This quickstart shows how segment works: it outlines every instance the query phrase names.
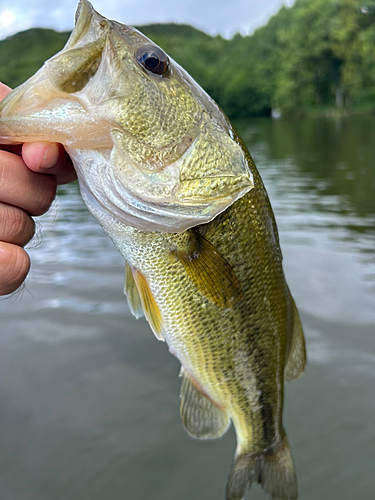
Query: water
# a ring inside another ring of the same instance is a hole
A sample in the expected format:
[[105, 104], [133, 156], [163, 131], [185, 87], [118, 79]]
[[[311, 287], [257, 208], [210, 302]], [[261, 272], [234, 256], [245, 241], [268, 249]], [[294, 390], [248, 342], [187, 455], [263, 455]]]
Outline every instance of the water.
[[[232, 428], [222, 439], [205, 443], [190, 438], [182, 428], [179, 415], [179, 365], [164, 343], [157, 342], [144, 320], [136, 320], [130, 315], [123, 293], [123, 260], [83, 206], [76, 185], [63, 187], [57, 205], [40, 221], [42, 242], [30, 249], [33, 265], [25, 291], [1, 302], [0, 369], [0, 500], [134, 500], [215, 500], [224, 498], [225, 485], [236, 442]], [[369, 500], [375, 489], [375, 305], [375, 164], [374, 159], [375, 116], [367, 116], [338, 120], [310, 120], [291, 122], [260, 120], [237, 124], [260, 170], [272, 202], [279, 227], [287, 279], [299, 307], [307, 338], [308, 366], [303, 377], [287, 385], [284, 419], [296, 466], [301, 500]], [[266, 495], [255, 485], [246, 498], [265, 499]]]

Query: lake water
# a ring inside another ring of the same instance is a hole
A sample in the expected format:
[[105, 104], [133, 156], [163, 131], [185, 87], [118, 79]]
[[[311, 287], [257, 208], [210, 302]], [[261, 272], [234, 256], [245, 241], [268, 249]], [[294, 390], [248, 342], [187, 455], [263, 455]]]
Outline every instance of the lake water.
[[[1, 325], [0, 348], [0, 500], [223, 500], [226, 480], [235, 447], [233, 428], [220, 440], [205, 442], [191, 439], [183, 430], [179, 414], [179, 364], [164, 344], [155, 339], [144, 319], [136, 320], [131, 316], [123, 292], [123, 260], [84, 207], [75, 184], [62, 188], [58, 201], [47, 216], [40, 218], [41, 237], [31, 245], [32, 270], [24, 291], [0, 302]], [[340, 119], [317, 119], [292, 122], [257, 120], [237, 124], [264, 179], [278, 222], [287, 279], [299, 308], [307, 339], [308, 366], [303, 377], [287, 385], [284, 419], [296, 467], [300, 500], [367, 500], [374, 497], [375, 482], [375, 115]], [[259, 486], [253, 486], [246, 498], [266, 499]]]

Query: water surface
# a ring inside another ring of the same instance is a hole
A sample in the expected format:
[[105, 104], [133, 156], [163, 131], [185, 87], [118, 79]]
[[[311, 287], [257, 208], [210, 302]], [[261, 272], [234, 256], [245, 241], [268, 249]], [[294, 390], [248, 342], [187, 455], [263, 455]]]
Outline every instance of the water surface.
[[[179, 365], [164, 343], [157, 342], [145, 321], [132, 318], [123, 295], [123, 260], [82, 204], [76, 184], [62, 188], [58, 203], [40, 221], [42, 241], [31, 244], [32, 271], [24, 291], [0, 302], [1, 327], [0, 342], [0, 496], [1, 500], [147, 500], [216, 500], [224, 498], [225, 483], [236, 445], [232, 428], [221, 440], [206, 442], [191, 439], [183, 430], [179, 415]], [[287, 385], [284, 420], [297, 470], [300, 500], [369, 500], [375, 490], [375, 194], [375, 165], [374, 158], [375, 116], [362, 116], [338, 120], [304, 120], [296, 122], [257, 120], [237, 124], [264, 179], [278, 222], [287, 279], [301, 314], [307, 338], [308, 366], [303, 377]], [[255, 485], [246, 498], [265, 499], [265, 494]]]

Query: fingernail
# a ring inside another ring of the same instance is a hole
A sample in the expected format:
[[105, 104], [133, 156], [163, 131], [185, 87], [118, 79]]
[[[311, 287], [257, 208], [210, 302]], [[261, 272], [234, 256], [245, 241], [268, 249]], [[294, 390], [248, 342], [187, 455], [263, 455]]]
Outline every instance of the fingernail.
[[49, 157], [49, 155], [52, 149], [53, 145], [51, 145], [53, 144], [49, 145], [41, 159], [40, 166], [41, 167], [47, 169], [52, 167], [53, 165], [52, 163], [51, 165], [51, 160]]

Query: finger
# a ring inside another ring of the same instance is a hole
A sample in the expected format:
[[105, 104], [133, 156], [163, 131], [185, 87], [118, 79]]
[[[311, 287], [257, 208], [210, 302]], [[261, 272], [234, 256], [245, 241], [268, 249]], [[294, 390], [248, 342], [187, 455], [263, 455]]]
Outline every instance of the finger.
[[42, 142], [37, 142], [35, 143], [24, 143], [22, 149], [23, 160], [30, 169], [36, 172], [55, 175], [58, 184], [65, 184], [71, 182], [77, 178], [75, 170], [69, 157], [61, 144]]
[[0, 203], [0, 241], [16, 244], [20, 246], [26, 245], [32, 238], [35, 232], [35, 224], [32, 218], [24, 211], [16, 207], [2, 203]]
[[[1, 145], [1, 149], [4, 150], [13, 152], [20, 155], [21, 151], [22, 145], [17, 143], [12, 145], [12, 141], [9, 142], [11, 143], [7, 144], [2, 143]], [[0, 101], [4, 99], [4, 97], [12, 91], [12, 89], [6, 85], [0, 82]], [[6, 141], [1, 141], [4, 142]]]
[[0, 155], [0, 200], [4, 203], [17, 206], [27, 211], [31, 215], [41, 215], [48, 210], [55, 196], [56, 190], [56, 179], [53, 175], [37, 174], [29, 170], [20, 157], [14, 155], [3, 150]]
[[22, 156], [22, 144], [1, 144], [1, 150], [11, 152], [20, 156]]
[[6, 85], [0, 82], [0, 101], [9, 93], [10, 93], [12, 89]]
[[0, 295], [6, 295], [16, 290], [24, 281], [30, 269], [30, 260], [28, 254], [19, 246], [4, 242], [0, 242]]

